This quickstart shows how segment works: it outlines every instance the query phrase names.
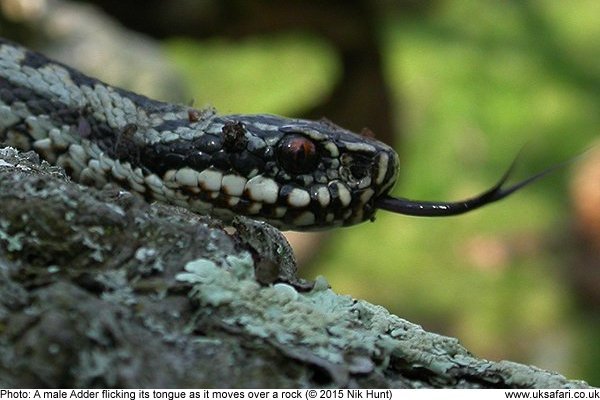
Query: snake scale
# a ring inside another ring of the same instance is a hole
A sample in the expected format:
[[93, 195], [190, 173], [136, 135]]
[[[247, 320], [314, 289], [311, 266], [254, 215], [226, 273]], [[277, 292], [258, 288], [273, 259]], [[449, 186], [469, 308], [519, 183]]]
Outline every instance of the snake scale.
[[393, 149], [377, 140], [350, 132], [326, 120], [316, 121], [264, 114], [252, 115], [219, 115], [212, 109], [198, 110], [192, 107], [161, 102], [109, 85], [0, 37], [0, 143], [24, 150], [34, 150], [49, 162], [63, 167], [75, 181], [100, 187], [110, 182], [140, 194], [150, 201], [158, 201], [185, 207], [200, 214], [209, 214], [228, 221], [238, 214], [267, 222], [282, 230], [320, 230], [338, 226], [347, 226], [374, 219], [377, 209], [418, 216], [442, 216], [463, 213], [503, 198], [542, 176], [545, 171], [509, 187], [503, 187], [511, 169], [489, 190], [473, 198], [456, 202], [417, 201], [392, 197], [388, 194], [396, 181], [400, 158]]

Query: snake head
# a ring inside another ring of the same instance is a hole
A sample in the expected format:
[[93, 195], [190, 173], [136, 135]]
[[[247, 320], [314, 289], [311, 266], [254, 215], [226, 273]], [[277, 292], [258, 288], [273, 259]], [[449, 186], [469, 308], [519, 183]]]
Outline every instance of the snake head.
[[274, 146], [276, 173], [271, 176], [280, 186], [279, 201], [286, 210], [282, 224], [280, 220], [270, 222], [281, 227], [299, 230], [315, 230], [338, 226], [348, 226], [374, 219], [375, 213], [380, 209], [400, 214], [425, 217], [453, 216], [471, 211], [504, 198], [561, 167], [564, 163], [557, 164], [512, 185], [506, 185], [516, 163], [518, 156], [505, 173], [492, 187], [473, 197], [455, 202], [413, 200], [393, 197], [389, 194], [395, 183], [399, 167], [399, 157], [391, 147], [370, 137], [353, 133], [327, 121], [293, 120], [279, 126], [277, 130], [283, 136], [278, 136]]
[[[265, 221], [283, 230], [320, 230], [340, 226], [349, 226], [373, 219], [378, 209], [416, 216], [444, 216], [460, 214], [502, 199], [541, 177], [557, 167], [553, 167], [511, 186], [505, 187], [512, 166], [492, 188], [470, 199], [454, 202], [434, 202], [392, 197], [390, 192], [396, 180], [399, 167], [399, 158], [392, 148], [372, 138], [356, 134], [327, 121], [314, 121], [261, 114], [213, 116], [204, 120], [194, 120], [189, 128], [178, 126], [182, 137], [189, 134], [190, 138], [147, 147], [152, 151], [143, 156], [144, 164], [161, 178], [168, 190], [174, 190], [177, 194], [159, 197], [164, 191], [159, 184], [156, 199], [183, 205], [199, 213], [209, 213], [228, 221], [237, 214]], [[197, 124], [201, 134], [193, 134]], [[189, 133], [181, 129], [190, 129]]]
[[[306, 193], [303, 198], [310, 198], [310, 202], [303, 204], [303, 214], [311, 224], [306, 225], [310, 229], [321, 229], [333, 226], [347, 226], [373, 219], [376, 211], [375, 199], [387, 194], [395, 183], [399, 167], [398, 155], [392, 148], [372, 138], [356, 134], [325, 120], [319, 121], [296, 120], [279, 127], [279, 131], [284, 134], [275, 147], [279, 170], [278, 177], [280, 182], [291, 181], [297, 190]], [[299, 204], [289, 197], [285, 202], [293, 215]], [[286, 194], [290, 189], [283, 189], [282, 194]]]
[[[350, 132], [328, 121], [316, 121], [293, 119], [270, 115], [231, 115], [216, 118], [214, 122], [226, 135], [224, 146], [230, 154], [231, 166], [225, 173], [231, 176], [222, 180], [221, 192], [234, 194], [227, 205], [235, 212], [266, 221], [282, 229], [303, 230], [317, 230], [356, 224], [373, 218], [376, 211], [375, 200], [389, 191], [395, 182], [398, 169], [398, 155], [390, 147], [376, 140]], [[229, 180], [233, 181], [232, 173], [238, 179], [245, 179], [243, 190], [228, 184]]]
[[205, 118], [191, 118], [187, 115], [155, 127], [156, 131], [178, 132], [178, 138], [167, 137], [144, 147], [146, 151], [140, 157], [141, 164], [154, 176], [147, 192], [150, 198], [182, 205], [198, 213], [215, 215], [226, 221], [239, 214], [265, 221], [283, 230], [318, 230], [351, 225], [372, 219], [376, 211], [376, 199], [387, 194], [395, 182], [398, 170], [398, 156], [390, 147], [371, 138], [358, 135], [327, 121], [314, 121], [261, 114], [257, 115], [211, 115]]

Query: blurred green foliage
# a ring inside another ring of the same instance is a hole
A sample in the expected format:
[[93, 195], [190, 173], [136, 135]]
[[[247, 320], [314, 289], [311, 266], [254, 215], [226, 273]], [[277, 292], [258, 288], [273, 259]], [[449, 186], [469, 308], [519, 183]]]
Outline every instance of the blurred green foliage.
[[327, 46], [317, 40], [301, 36], [265, 36], [264, 38], [236, 43], [218, 39], [202, 42], [190, 40], [174, 40], [169, 42], [168, 50], [177, 64], [189, 79], [190, 92], [194, 95], [193, 102], [199, 107], [207, 105], [214, 106], [222, 113], [269, 113], [289, 114], [298, 113], [326, 95], [335, 77], [337, 65], [333, 56]]
[[[395, 194], [420, 199], [456, 199], [470, 196], [489, 186], [499, 177], [522, 146], [527, 143], [518, 174], [522, 177], [581, 152], [598, 136], [600, 96], [600, 3], [594, 0], [507, 2], [469, 0], [435, 2], [425, 17], [403, 18], [400, 12], [382, 18], [380, 31], [388, 81], [397, 101], [398, 122], [403, 134], [399, 150], [403, 164]], [[462, 217], [445, 219], [420, 219], [380, 213], [375, 223], [332, 232], [331, 240], [308, 273], [325, 275], [336, 291], [386, 306], [389, 310], [428, 329], [457, 337], [470, 349], [485, 358], [504, 358], [534, 364], [600, 385], [600, 325], [597, 312], [591, 316], [580, 311], [565, 276], [569, 270], [569, 202], [566, 183], [569, 173], [563, 171], [500, 203]], [[315, 35], [266, 36], [240, 42], [171, 40], [165, 47], [187, 77], [197, 105], [213, 104], [222, 113], [274, 113], [294, 116], [326, 95], [341, 72], [334, 55]]]

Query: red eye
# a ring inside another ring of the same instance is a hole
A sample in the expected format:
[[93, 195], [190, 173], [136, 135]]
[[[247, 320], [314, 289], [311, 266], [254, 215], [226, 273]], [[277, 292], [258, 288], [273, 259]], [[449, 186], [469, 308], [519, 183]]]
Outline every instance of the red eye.
[[298, 135], [288, 135], [281, 140], [278, 149], [278, 159], [280, 164], [288, 173], [297, 174], [304, 174], [314, 170], [317, 164], [318, 158], [315, 144], [310, 140], [305, 137]]

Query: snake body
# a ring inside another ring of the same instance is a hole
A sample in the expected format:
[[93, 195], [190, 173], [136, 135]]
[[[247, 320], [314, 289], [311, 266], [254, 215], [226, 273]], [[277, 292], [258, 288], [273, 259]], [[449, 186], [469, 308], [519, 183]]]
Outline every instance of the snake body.
[[356, 134], [325, 120], [317, 121], [289, 118], [267, 114], [245, 115], [218, 115], [214, 109], [197, 110], [191, 107], [157, 101], [104, 83], [28, 49], [0, 38], [0, 142], [23, 150], [34, 150], [49, 162], [63, 167], [76, 181], [101, 187], [111, 181], [148, 199], [182, 206], [201, 214], [210, 214], [229, 222], [237, 214], [268, 222], [279, 229], [300, 230], [318, 230], [351, 225], [373, 219], [377, 209], [417, 216], [449, 216], [468, 212], [506, 197], [535, 181], [564, 164], [558, 164], [505, 188], [512, 166], [493, 187], [469, 199], [452, 202], [409, 200], [388, 195], [397, 178], [400, 158], [392, 148], [372, 138]]
[[390, 147], [373, 139], [355, 134], [330, 122], [287, 118], [274, 115], [219, 115], [213, 109], [198, 110], [191, 107], [157, 101], [107, 84], [0, 37], [0, 142], [24, 150], [34, 150], [51, 163], [62, 166], [75, 181], [98, 186], [113, 182], [154, 201], [166, 202], [227, 220], [236, 215], [243, 215], [265, 221], [281, 229], [314, 230], [350, 225], [372, 219], [376, 210], [374, 200], [388, 192], [395, 182], [398, 166], [398, 156]]

